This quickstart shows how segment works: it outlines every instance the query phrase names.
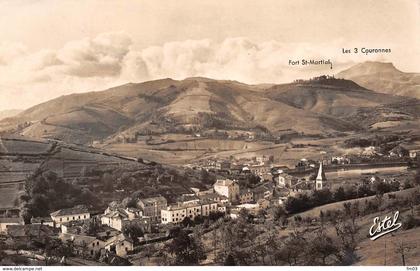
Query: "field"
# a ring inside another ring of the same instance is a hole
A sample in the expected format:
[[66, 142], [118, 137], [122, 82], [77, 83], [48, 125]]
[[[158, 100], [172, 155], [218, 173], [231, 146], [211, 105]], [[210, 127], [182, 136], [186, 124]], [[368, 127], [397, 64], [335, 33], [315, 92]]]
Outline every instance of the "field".
[[381, 238], [374, 241], [367, 239], [361, 243], [358, 252], [360, 259], [355, 265], [365, 266], [370, 265], [378, 266], [379, 265], [402, 265], [402, 260], [400, 255], [395, 252], [396, 247], [401, 241], [408, 245], [416, 246], [415, 248], [410, 250], [406, 257], [406, 266], [416, 266], [420, 265], [420, 227], [404, 231], [397, 231], [393, 234], [388, 234]]
[[51, 146], [52, 145], [47, 142], [40, 141], [36, 141], [30, 140], [32, 141], [17, 139], [9, 139], [1, 138], [0, 141], [0, 152], [2, 153], [19, 154], [42, 154], [47, 152]]
[[[342, 209], [344, 203], [353, 202], [351, 203], [356, 202], [356, 201], [360, 203], [360, 206], [363, 206], [363, 201], [368, 200], [375, 198], [375, 196], [371, 196], [367, 197], [355, 199], [354, 199], [327, 204], [322, 206], [316, 207], [307, 211], [298, 214], [303, 218], [308, 217], [319, 217], [320, 211], [321, 211], [325, 212], [330, 210], [331, 211]], [[405, 196], [415, 191], [419, 193], [417, 189], [415, 188], [411, 188], [404, 190], [395, 192], [387, 193], [390, 194], [394, 194], [398, 196]], [[384, 197], [385, 198], [387, 194], [385, 194]]]
[[19, 207], [19, 203], [18, 199], [20, 193], [23, 193], [23, 186], [22, 186], [18, 184], [9, 184], [5, 185], [4, 184], [0, 185], [0, 209], [13, 209]]

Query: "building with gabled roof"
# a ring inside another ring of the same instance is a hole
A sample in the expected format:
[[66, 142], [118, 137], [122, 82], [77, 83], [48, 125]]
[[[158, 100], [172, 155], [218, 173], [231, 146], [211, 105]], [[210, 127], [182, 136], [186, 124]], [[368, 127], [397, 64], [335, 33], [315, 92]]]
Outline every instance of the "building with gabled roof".
[[167, 206], [167, 199], [162, 196], [157, 196], [159, 197], [155, 197], [140, 199], [137, 204], [139, 208], [143, 211], [143, 215], [146, 216], [150, 217], [153, 222], [160, 222], [161, 218], [161, 210], [166, 208]]
[[117, 256], [122, 257], [126, 257], [128, 253], [128, 252], [133, 251], [134, 247], [134, 241], [129, 237], [122, 233], [120, 234], [112, 237], [104, 242], [104, 246], [105, 250], [115, 253]]
[[213, 185], [214, 191], [220, 195], [227, 197], [230, 202], [235, 202], [239, 201], [239, 185], [237, 181], [228, 179], [224, 179], [222, 180], [217, 180], [215, 184]]
[[62, 223], [77, 220], [85, 220], [90, 218], [90, 214], [88, 209], [86, 206], [82, 205], [78, 205], [71, 208], [61, 209], [51, 213], [50, 215], [52, 220], [54, 221], [56, 225], [60, 226]]
[[7, 227], [10, 225], [24, 225], [24, 222], [22, 218], [20, 217], [0, 217], [0, 233], [6, 233], [7, 231]]
[[30, 221], [32, 225], [33, 224], [40, 224], [49, 226], [54, 227], [54, 222], [51, 217], [32, 217]]

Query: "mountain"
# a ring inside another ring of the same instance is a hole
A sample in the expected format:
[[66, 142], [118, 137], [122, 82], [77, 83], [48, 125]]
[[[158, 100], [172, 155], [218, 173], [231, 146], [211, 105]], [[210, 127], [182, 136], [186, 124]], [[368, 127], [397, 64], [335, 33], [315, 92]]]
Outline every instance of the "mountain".
[[337, 74], [336, 78], [342, 78], [351, 80], [364, 87], [379, 92], [395, 95], [410, 96], [408, 97], [420, 98], [420, 73], [406, 73], [399, 70], [391, 63], [373, 62], [368, 61], [363, 63], [358, 64]]
[[12, 117], [22, 112], [24, 110], [15, 109], [11, 109], [9, 110], [4, 110], [0, 111], [0, 120], [6, 118]]
[[[363, 111], [363, 116], [377, 116], [369, 118], [374, 122], [387, 121], [386, 117], [378, 116], [375, 112], [378, 107], [388, 109], [387, 104], [400, 104], [410, 100], [412, 105], [398, 110], [411, 119], [417, 118], [413, 109], [420, 101], [413, 99], [373, 92], [349, 80], [329, 78], [324, 76], [310, 81], [300, 81], [289, 84], [275, 85], [248, 85], [233, 81], [221, 81], [199, 77], [180, 80], [165, 79], [135, 84], [131, 83], [102, 91], [68, 95], [40, 104], [22, 112], [16, 116], [0, 121], [0, 131], [38, 138], [55, 138], [74, 143], [87, 143], [101, 139], [109, 139], [128, 138], [140, 135], [175, 133], [194, 133], [212, 130], [225, 131], [239, 130], [256, 132], [275, 136], [287, 129], [305, 135], [328, 135], [336, 133], [356, 131], [367, 128], [374, 123], [363, 122], [355, 122], [354, 118], [359, 119]], [[405, 114], [403, 110], [412, 110]], [[391, 108], [387, 112], [396, 111]]]

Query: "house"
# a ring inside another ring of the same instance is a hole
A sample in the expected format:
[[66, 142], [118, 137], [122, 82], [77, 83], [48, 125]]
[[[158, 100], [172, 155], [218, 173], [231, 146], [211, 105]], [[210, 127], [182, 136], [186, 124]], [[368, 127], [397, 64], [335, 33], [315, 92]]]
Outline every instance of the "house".
[[270, 163], [268, 162], [273, 162], [274, 160], [274, 156], [268, 156], [265, 155], [261, 156], [257, 156], [256, 158], [256, 162], [261, 165], [266, 164]]
[[239, 185], [237, 181], [235, 180], [226, 179], [222, 180], [217, 180], [213, 187], [214, 187], [214, 191], [220, 195], [224, 196], [228, 198], [229, 202], [235, 202], [239, 200]]
[[82, 205], [79, 205], [74, 207], [65, 209], [61, 209], [54, 212], [50, 214], [51, 218], [56, 225], [59, 226], [63, 223], [66, 222], [77, 220], [85, 220], [90, 218], [90, 214], [86, 206]]
[[51, 217], [32, 217], [30, 221], [31, 224], [39, 224], [46, 225], [51, 227], [55, 227], [54, 222]]
[[266, 199], [261, 199], [257, 201], [258, 207], [259, 205], [259, 210], [267, 209], [270, 205], [270, 201]]
[[271, 168], [271, 172], [274, 176], [275, 175], [283, 173], [287, 173], [290, 169], [287, 166], [283, 165], [273, 165]]
[[0, 234], [4, 234], [7, 233], [7, 227], [11, 225], [24, 225], [24, 222], [22, 218], [18, 217], [0, 217]]
[[220, 203], [228, 203], [228, 201], [227, 197], [226, 197], [214, 192], [210, 192], [212, 193], [206, 193], [200, 194], [197, 196], [199, 200], [199, 201], [203, 202], [208, 201], [212, 201]]
[[134, 244], [132, 239], [123, 234], [119, 234], [119, 235], [114, 236], [109, 239], [105, 241], [105, 243], [104, 247], [106, 251], [112, 252], [116, 254], [117, 256], [122, 257], [126, 257], [129, 252], [133, 251], [134, 247]]
[[150, 231], [152, 222], [150, 217], [142, 216], [142, 211], [138, 209], [134, 208], [128, 208], [108, 207], [103, 214], [100, 219], [102, 225], [106, 225], [121, 232], [125, 229], [124, 228], [130, 225], [136, 225], [142, 227], [146, 231]]
[[60, 228], [62, 233], [69, 233], [80, 234], [81, 231], [82, 233], [82, 230], [84, 222], [83, 220], [76, 220], [72, 221], [66, 222], [61, 223]]
[[142, 211], [144, 216], [147, 216], [151, 218], [152, 222], [160, 222], [161, 218], [161, 210], [166, 208], [167, 206], [167, 201], [164, 197], [160, 196], [156, 197], [153, 197], [144, 199], [140, 199], [137, 204]]
[[104, 249], [106, 243], [104, 241], [92, 236], [73, 234], [66, 233], [62, 233], [58, 237], [65, 243], [70, 242], [72, 243], [77, 255], [87, 257], [93, 257], [100, 253], [101, 249]]
[[165, 209], [161, 211], [162, 224], [172, 223], [176, 224], [180, 223], [187, 217], [193, 220], [196, 216], [208, 216], [212, 212], [218, 212], [218, 203], [209, 201], [208, 202], [204, 202], [184, 204], [178, 204], [169, 206]]
[[241, 170], [241, 173], [247, 174], [252, 172], [251, 171], [249, 167], [247, 166], [243, 166]]
[[262, 199], [266, 199], [270, 200], [272, 198], [274, 191], [274, 184], [271, 182], [266, 182], [257, 186], [252, 189], [253, 194], [253, 198], [254, 202], [258, 202], [258, 200]]
[[113, 253], [121, 257], [126, 257], [127, 253], [133, 250], [133, 240], [122, 233], [111, 237], [107, 239], [101, 239], [93, 236], [81, 235], [73, 234], [61, 233], [59, 237], [63, 242], [72, 242], [74, 248], [77, 254], [81, 256], [88, 257], [95, 257], [96, 255], [100, 255], [101, 251], [105, 250]]
[[238, 217], [241, 210], [244, 209], [245, 209], [251, 213], [251, 214], [256, 215], [260, 209], [260, 205], [257, 203], [244, 203], [246, 204], [242, 204], [234, 206], [231, 209], [231, 216], [232, 218], [236, 218]]
[[251, 203], [254, 201], [253, 194], [252, 190], [251, 189], [247, 189], [245, 190], [240, 190], [239, 200], [240, 204]]
[[199, 202], [200, 198], [195, 195], [188, 195], [184, 194], [179, 197], [177, 197], [176, 202], [184, 204], [192, 203], [196, 203]]
[[295, 183], [297, 182], [297, 179], [294, 177], [288, 174], [284, 173], [279, 173], [274, 179], [274, 180], [278, 186], [282, 188], [285, 187], [290, 187]]
[[231, 167], [231, 163], [228, 161], [217, 161], [215, 164], [215, 168], [219, 170], [229, 170]]
[[340, 156], [335, 156], [331, 158], [331, 163], [334, 164], [342, 165], [343, 164], [349, 164], [350, 162], [350, 160], [348, 158]]
[[253, 174], [258, 176], [263, 180], [270, 180], [272, 179], [271, 168], [270, 166], [262, 165], [252, 165], [254, 166], [250, 166], [250, 170]]
[[408, 149], [408, 154], [411, 159], [414, 159], [420, 156], [420, 146], [406, 146], [407, 151]]
[[286, 202], [288, 198], [287, 196], [282, 196], [278, 197], [278, 204], [281, 206], [283, 206]]
[[402, 145], [399, 145], [391, 149], [388, 153], [390, 157], [407, 157], [409, 156], [409, 152], [407, 148], [406, 147]]

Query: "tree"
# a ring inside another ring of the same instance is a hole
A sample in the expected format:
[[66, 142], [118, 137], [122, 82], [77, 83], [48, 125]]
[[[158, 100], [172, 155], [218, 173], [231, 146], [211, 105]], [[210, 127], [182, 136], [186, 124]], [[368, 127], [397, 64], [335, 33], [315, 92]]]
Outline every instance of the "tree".
[[276, 255], [279, 260], [288, 264], [291, 266], [293, 265], [297, 265], [303, 257], [305, 251], [301, 248], [305, 248], [308, 244], [306, 240], [300, 236], [298, 235], [300, 234], [292, 233], [286, 240], [281, 248], [276, 254]]
[[45, 265], [47, 265], [51, 262], [48, 261], [55, 258], [70, 257], [73, 253], [73, 248], [71, 242], [64, 243], [59, 239], [51, 238], [47, 238], [46, 241], [44, 252], [45, 252]]
[[134, 243], [134, 245], [138, 245], [138, 238], [144, 236], [144, 233], [142, 227], [134, 224], [130, 225], [127, 225], [124, 229], [123, 231], [125, 235], [126, 235], [133, 239]]
[[342, 201], [346, 199], [346, 194], [343, 187], [340, 186], [334, 193], [334, 196], [333, 197], [335, 201]]
[[283, 226], [286, 223], [287, 219], [287, 214], [285, 210], [282, 206], [274, 206], [274, 207], [270, 209], [270, 212], [273, 217], [274, 221], [282, 223]]
[[317, 190], [313, 192], [312, 199], [311, 199], [313, 206], [319, 206], [332, 202], [332, 194], [330, 190], [328, 189], [323, 189], [321, 190]]
[[224, 266], [234, 266], [236, 265], [235, 258], [231, 255], [233, 254], [229, 254], [226, 258], [224, 262]]
[[103, 174], [102, 179], [103, 187], [104, 191], [111, 192], [113, 191], [114, 185], [113, 186], [114, 181], [111, 174], [107, 172]]
[[181, 222], [184, 227], [190, 227], [194, 226], [194, 223], [190, 217], [186, 216], [182, 221], [183, 222]]
[[416, 174], [414, 180], [414, 184], [418, 186], [420, 185], [420, 159], [418, 159], [417, 163], [417, 167]]
[[207, 170], [203, 169], [202, 169], [200, 173], [201, 177], [200, 175], [201, 182], [205, 184], [212, 185], [215, 183], [216, 179], [216, 177], [208, 172]]
[[395, 252], [401, 256], [402, 265], [405, 266], [407, 257], [412, 249], [416, 248], [416, 246], [414, 245], [410, 245], [406, 243], [401, 240], [400, 242], [394, 243], [395, 247]]
[[309, 246], [307, 247], [307, 251], [308, 255], [307, 262], [311, 264], [316, 264], [327, 265], [327, 258], [333, 255], [336, 255], [338, 251], [338, 247], [336, 246], [331, 238], [323, 232], [319, 232], [315, 238], [309, 242]]
[[191, 236], [185, 231], [181, 230], [177, 236], [168, 244], [166, 248], [170, 254], [175, 256], [175, 260], [174, 265], [196, 265], [202, 260], [206, 259], [206, 257], [203, 246], [200, 241]]

